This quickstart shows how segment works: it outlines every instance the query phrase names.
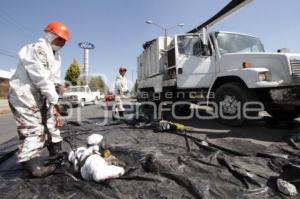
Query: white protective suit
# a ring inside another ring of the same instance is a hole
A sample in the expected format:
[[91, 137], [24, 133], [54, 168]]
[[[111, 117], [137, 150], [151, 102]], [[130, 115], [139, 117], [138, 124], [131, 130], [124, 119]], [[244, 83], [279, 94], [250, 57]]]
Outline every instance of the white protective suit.
[[96, 182], [99, 182], [107, 179], [114, 178], [118, 177], [124, 174], [124, 168], [117, 166], [111, 165], [107, 162], [105, 160], [101, 155], [99, 149], [99, 145], [104, 137], [98, 134], [94, 134], [88, 137], [88, 141], [89, 138], [93, 139], [95, 144], [88, 147], [80, 147], [75, 150], [70, 152], [68, 157], [69, 161], [73, 164], [74, 171], [80, 174], [83, 179], [88, 181], [93, 180]]
[[127, 87], [127, 82], [126, 78], [121, 75], [119, 75], [116, 77], [115, 88], [115, 101], [114, 110], [114, 114], [116, 114], [120, 111], [124, 111], [125, 110], [123, 106], [122, 98], [124, 98], [124, 92], [128, 90]]
[[40, 152], [44, 145], [46, 137], [54, 143], [61, 142], [62, 140], [59, 129], [56, 128], [56, 123], [55, 118], [53, 115], [53, 109], [48, 108], [47, 117], [44, 119], [50, 136], [47, 136], [44, 130], [45, 127], [42, 123], [42, 112], [46, 102], [51, 108], [50, 104], [58, 104], [58, 95], [55, 89], [55, 83], [59, 83], [60, 79], [60, 71], [61, 59], [57, 52], [54, 54], [49, 41], [44, 38], [40, 38], [37, 42], [24, 46], [18, 54], [19, 62], [15, 73], [10, 80], [10, 88], [8, 96], [8, 100], [13, 114], [17, 123], [18, 134], [20, 139], [18, 155], [18, 161], [21, 162], [27, 161], [35, 157], [40, 156]]

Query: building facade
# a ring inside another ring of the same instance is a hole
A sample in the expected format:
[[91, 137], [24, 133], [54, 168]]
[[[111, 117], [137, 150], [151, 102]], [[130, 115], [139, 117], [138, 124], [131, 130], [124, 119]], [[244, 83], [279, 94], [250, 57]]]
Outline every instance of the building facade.
[[15, 70], [6, 71], [4, 70], [0, 70], [0, 99], [3, 98], [7, 98], [7, 95], [9, 87], [9, 80], [14, 73]]

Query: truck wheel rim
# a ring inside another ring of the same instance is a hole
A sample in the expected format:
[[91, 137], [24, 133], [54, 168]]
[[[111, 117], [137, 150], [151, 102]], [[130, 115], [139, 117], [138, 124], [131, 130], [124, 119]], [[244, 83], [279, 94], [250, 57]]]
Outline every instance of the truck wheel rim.
[[237, 112], [239, 101], [234, 97], [236, 96], [232, 96], [226, 95], [225, 94], [223, 102], [222, 100], [221, 102], [222, 108], [223, 113], [227, 115], [235, 115]]

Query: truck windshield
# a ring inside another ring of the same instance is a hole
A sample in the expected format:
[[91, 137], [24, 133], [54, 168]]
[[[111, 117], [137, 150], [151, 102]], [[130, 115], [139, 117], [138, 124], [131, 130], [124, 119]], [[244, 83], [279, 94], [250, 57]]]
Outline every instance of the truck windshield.
[[264, 52], [264, 49], [259, 39], [257, 38], [245, 35], [236, 34], [232, 33], [227, 33], [217, 32], [215, 34], [217, 41], [219, 49], [221, 55], [228, 53], [247, 52]]

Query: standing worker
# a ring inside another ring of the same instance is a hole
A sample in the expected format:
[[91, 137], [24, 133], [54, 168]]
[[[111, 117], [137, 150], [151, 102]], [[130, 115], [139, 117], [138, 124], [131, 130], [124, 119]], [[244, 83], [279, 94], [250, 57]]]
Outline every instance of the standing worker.
[[68, 29], [63, 23], [57, 22], [53, 22], [48, 24], [45, 30], [45, 36], [37, 40], [37, 42], [24, 46], [18, 54], [19, 62], [15, 73], [10, 80], [10, 88], [8, 96], [9, 105], [16, 121], [19, 139], [18, 154], [18, 162], [21, 163], [32, 177], [44, 177], [54, 172], [56, 168], [55, 164], [44, 165], [40, 157], [42, 148], [44, 147], [46, 141], [49, 154], [49, 159], [54, 159], [59, 157], [61, 153], [61, 145], [62, 139], [59, 128], [63, 125], [60, 117], [58, 105], [58, 93], [55, 89], [62, 90], [62, 86], [59, 85], [60, 79], [60, 73], [61, 59], [58, 52], [70, 38], [70, 34]]
[[118, 114], [119, 118], [123, 118], [124, 116], [124, 110], [123, 103], [121, 98], [124, 98], [125, 91], [127, 91], [127, 81], [125, 77], [127, 70], [125, 67], [121, 66], [119, 69], [119, 74], [116, 78], [115, 87], [115, 107], [112, 114], [113, 114], [113, 119], [115, 119]]

